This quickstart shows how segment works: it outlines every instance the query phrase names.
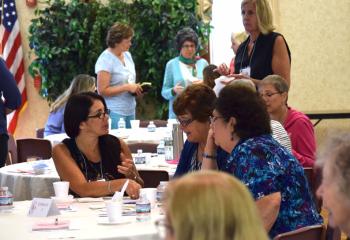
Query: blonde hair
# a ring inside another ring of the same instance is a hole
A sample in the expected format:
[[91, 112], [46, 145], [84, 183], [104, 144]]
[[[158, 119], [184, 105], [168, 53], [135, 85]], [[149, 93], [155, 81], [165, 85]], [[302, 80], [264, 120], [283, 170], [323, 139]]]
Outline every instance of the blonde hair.
[[242, 31], [244, 32], [234, 33], [232, 33], [231, 36], [231, 40], [238, 42], [240, 44], [246, 40], [248, 36], [246, 32]]
[[256, 13], [257, 17], [258, 27], [261, 33], [266, 34], [273, 31], [275, 28], [273, 25], [273, 17], [271, 8], [269, 2], [266, 0], [243, 0], [241, 4], [241, 9], [245, 4], [250, 3], [255, 4], [256, 8]]
[[261, 219], [257, 212], [255, 204], [251, 195], [245, 186], [239, 181], [227, 173], [205, 170], [186, 174], [185, 176], [170, 183], [165, 196], [165, 204], [167, 216], [174, 231], [175, 240], [214, 240], [247, 240], [256, 239], [263, 240], [268, 239], [266, 231], [263, 226]]
[[75, 76], [70, 85], [68, 89], [59, 96], [52, 104], [50, 110], [50, 112], [55, 112], [61, 107], [66, 104], [67, 100], [68, 101], [69, 97], [75, 94], [86, 91], [94, 91], [95, 85], [95, 78], [89, 75], [85, 74], [80, 74], [76, 76]]

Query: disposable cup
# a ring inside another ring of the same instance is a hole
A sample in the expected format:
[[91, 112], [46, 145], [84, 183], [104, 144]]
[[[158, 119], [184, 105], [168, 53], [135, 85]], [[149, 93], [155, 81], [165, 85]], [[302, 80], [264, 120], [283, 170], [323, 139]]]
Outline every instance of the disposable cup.
[[134, 129], [138, 129], [140, 125], [140, 120], [130, 120], [131, 128]]
[[144, 188], [140, 189], [140, 195], [145, 194], [150, 203], [152, 208], [154, 208], [156, 205], [156, 200], [157, 188]]
[[122, 201], [116, 200], [118, 201], [110, 201], [106, 202], [106, 206], [107, 214], [110, 223], [121, 221], [120, 220], [122, 216]]
[[58, 182], [54, 182], [53, 184], [55, 195], [55, 196], [59, 198], [63, 198], [68, 197], [69, 187], [69, 182], [65, 181], [60, 181]]

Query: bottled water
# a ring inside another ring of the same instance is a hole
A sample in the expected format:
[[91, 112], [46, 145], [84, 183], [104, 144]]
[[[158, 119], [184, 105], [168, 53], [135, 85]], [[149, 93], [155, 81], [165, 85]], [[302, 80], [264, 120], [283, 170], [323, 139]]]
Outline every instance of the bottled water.
[[3, 186], [5, 187], [0, 187], [0, 210], [4, 210], [12, 208], [13, 204], [13, 197], [12, 193], [8, 190], [8, 187]]
[[158, 159], [163, 160], [164, 162], [165, 158], [165, 149], [164, 140], [161, 140], [158, 146], [157, 147], [157, 151]]
[[164, 193], [168, 183], [168, 181], [160, 181], [160, 183], [157, 188], [156, 199], [159, 203], [160, 202], [163, 200]]
[[172, 160], [174, 159], [173, 152], [173, 144], [172, 133], [169, 131], [168, 131], [165, 136], [164, 139], [164, 144], [165, 156], [165, 160], [167, 161]]
[[134, 158], [135, 164], [145, 164], [146, 162], [146, 158], [144, 154], [143, 153], [142, 149], [138, 149], [137, 151], [137, 155]]
[[155, 132], [156, 131], [156, 127], [153, 121], [150, 121], [148, 127], [147, 125], [148, 132]]
[[140, 194], [140, 198], [136, 201], [136, 220], [140, 222], [149, 221], [151, 218], [151, 204], [146, 195], [146, 194], [141, 192]]
[[126, 125], [126, 123], [124, 119], [124, 118], [121, 117], [118, 122], [118, 129], [125, 129]]

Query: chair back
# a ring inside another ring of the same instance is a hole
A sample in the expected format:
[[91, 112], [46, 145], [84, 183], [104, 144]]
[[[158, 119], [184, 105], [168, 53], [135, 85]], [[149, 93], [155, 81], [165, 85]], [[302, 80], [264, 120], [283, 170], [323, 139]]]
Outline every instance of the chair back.
[[137, 150], [141, 148], [144, 153], [157, 153], [157, 144], [155, 143], [131, 143], [127, 145], [132, 153], [137, 153]]
[[319, 213], [321, 212], [322, 204], [322, 199], [318, 198], [316, 194], [316, 192], [321, 183], [321, 178], [322, 172], [321, 174], [321, 169], [309, 167], [304, 167], [304, 173], [307, 179], [316, 207], [316, 208]]
[[28, 157], [34, 157], [43, 159], [47, 159], [51, 158], [52, 154], [52, 148], [51, 143], [49, 140], [43, 139], [31, 138], [27, 138], [25, 139], [17, 139], [16, 143], [17, 143], [18, 162], [26, 162]]
[[36, 131], [36, 138], [38, 138], [43, 139], [44, 137], [44, 130], [46, 129], [42, 128], [37, 128]]
[[328, 240], [341, 240], [341, 232], [339, 228], [337, 227], [334, 228], [332, 227], [328, 224], [327, 226], [326, 235], [325, 239]]
[[140, 127], [142, 128], [146, 128], [148, 125], [150, 121], [153, 121], [156, 127], [167, 127], [167, 122], [166, 120], [162, 120], [156, 119], [157, 120], [140, 120]]
[[277, 235], [273, 240], [303, 240], [301, 239], [310, 240], [325, 240], [325, 226], [323, 225], [312, 225], [314, 226], [309, 226], [285, 233]]
[[9, 134], [8, 145], [8, 155], [6, 161], [6, 165], [9, 165], [14, 164], [18, 162], [17, 149], [16, 142], [13, 136], [14, 135]]
[[167, 171], [163, 170], [140, 170], [138, 171], [141, 178], [143, 179], [144, 183], [144, 188], [155, 188], [159, 185], [160, 181], [169, 181], [169, 175]]

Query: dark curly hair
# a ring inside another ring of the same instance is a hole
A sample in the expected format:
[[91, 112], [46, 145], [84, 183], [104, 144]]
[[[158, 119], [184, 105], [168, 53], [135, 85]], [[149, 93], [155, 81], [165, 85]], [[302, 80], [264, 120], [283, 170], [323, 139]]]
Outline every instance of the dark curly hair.
[[107, 34], [106, 41], [107, 46], [111, 48], [115, 48], [115, 44], [121, 43], [123, 39], [126, 39], [133, 36], [134, 34], [134, 33], [133, 29], [129, 26], [125, 24], [116, 22], [111, 28], [110, 28]]
[[73, 95], [68, 99], [65, 109], [64, 114], [64, 124], [65, 130], [67, 134], [70, 138], [74, 138], [78, 136], [80, 132], [80, 123], [85, 121], [88, 119], [89, 111], [95, 100], [101, 101], [103, 104], [105, 109], [107, 109], [106, 103], [103, 97], [93, 92], [85, 92]]
[[210, 88], [214, 88], [215, 84], [215, 79], [219, 78], [221, 76], [219, 72], [214, 71], [217, 67], [216, 65], [212, 64], [211, 64], [207, 66], [203, 69], [203, 83], [210, 87]]
[[174, 112], [177, 116], [185, 114], [188, 112], [192, 115], [193, 119], [201, 122], [205, 122], [209, 121], [209, 116], [211, 116], [214, 109], [215, 104], [216, 96], [213, 90], [209, 87], [203, 84], [193, 84], [195, 85], [188, 86], [175, 100], [173, 104]]
[[248, 88], [244, 86], [236, 85], [228, 85], [222, 89], [217, 100], [215, 108], [227, 122], [232, 116], [236, 119], [235, 132], [241, 139], [245, 139], [258, 136], [265, 134], [271, 134], [270, 118], [263, 100], [255, 92]]
[[198, 43], [198, 36], [195, 31], [192, 28], [186, 27], [178, 31], [175, 39], [176, 43], [176, 48], [179, 52], [180, 51], [185, 41], [189, 41], [194, 43], [197, 49]]

